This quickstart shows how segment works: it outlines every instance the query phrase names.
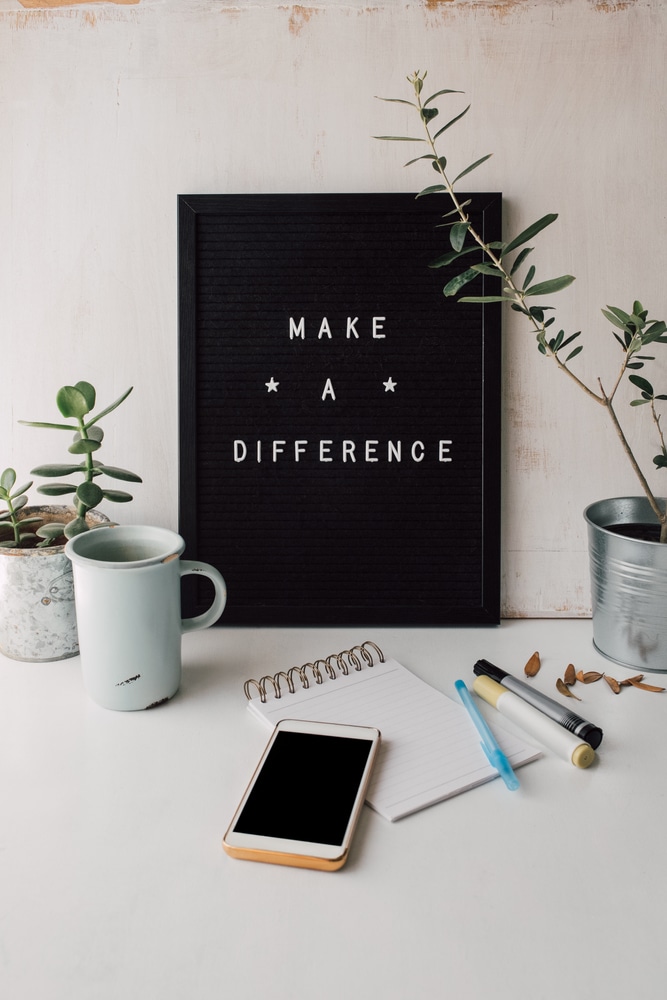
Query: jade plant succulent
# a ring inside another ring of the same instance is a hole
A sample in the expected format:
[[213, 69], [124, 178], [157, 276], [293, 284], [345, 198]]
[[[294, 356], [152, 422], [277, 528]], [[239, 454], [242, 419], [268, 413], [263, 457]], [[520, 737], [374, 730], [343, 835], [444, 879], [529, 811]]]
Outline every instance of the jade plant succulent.
[[380, 98], [413, 108], [422, 131], [420, 136], [382, 135], [376, 139], [422, 144], [425, 151], [407, 162], [406, 167], [423, 160], [435, 170], [439, 182], [422, 190], [416, 197], [428, 195], [445, 196], [449, 206], [443, 217], [443, 226], [449, 228], [449, 249], [429, 266], [436, 268], [462, 264], [463, 269], [447, 282], [443, 290], [445, 296], [457, 296], [466, 285], [481, 274], [499, 279], [499, 294], [461, 297], [462, 302], [502, 302], [523, 316], [536, 338], [537, 348], [591, 400], [604, 408], [625, 454], [660, 525], [660, 541], [667, 544], [667, 510], [653, 492], [632, 448], [617, 411], [616, 398], [618, 390], [627, 377], [635, 394], [629, 406], [649, 406], [659, 452], [653, 459], [656, 469], [667, 469], [667, 447], [661, 424], [659, 404], [667, 400], [667, 393], [656, 391], [651, 380], [636, 373], [655, 358], [644, 351], [667, 343], [667, 324], [661, 320], [651, 320], [641, 302], [635, 300], [629, 311], [610, 305], [601, 311], [612, 329], [614, 347], [621, 350], [618, 370], [612, 386], [605, 388], [600, 378], [594, 385], [587, 384], [571, 367], [571, 362], [582, 352], [581, 331], [568, 334], [563, 330], [553, 334], [553, 307], [543, 301], [575, 280], [570, 274], [535, 282], [536, 269], [529, 259], [533, 238], [558, 218], [556, 214], [545, 215], [513, 238], [500, 242], [485, 242], [473, 227], [467, 209], [471, 200], [462, 200], [455, 188], [457, 183], [487, 160], [491, 154], [483, 156], [450, 178], [448, 159], [438, 147], [441, 137], [469, 111], [470, 104], [439, 127], [436, 100], [462, 92], [448, 89], [439, 90], [427, 97], [422, 96], [426, 74], [418, 71], [407, 77], [414, 99]]
[[17, 475], [14, 469], [8, 467], [0, 475], [0, 501], [6, 505], [6, 509], [0, 512], [0, 548], [17, 548], [30, 546], [44, 547], [63, 539], [63, 524], [43, 523], [42, 517], [34, 516], [20, 517], [20, 512], [28, 502], [27, 492], [33, 485], [32, 480], [16, 488]]
[[[104, 464], [93, 456], [102, 448], [104, 433], [99, 422], [119, 406], [132, 391], [132, 386], [110, 405], [95, 413], [96, 390], [89, 382], [81, 381], [72, 386], [61, 386], [56, 397], [56, 403], [62, 417], [73, 422], [67, 423], [19, 421], [27, 426], [67, 431], [74, 437], [68, 449], [70, 454], [79, 458], [78, 462], [39, 465], [31, 470], [31, 475], [58, 480], [37, 487], [37, 492], [48, 497], [70, 496], [76, 512], [75, 517], [66, 524], [45, 524], [39, 516], [20, 517], [20, 512], [28, 502], [27, 491], [32, 487], [32, 480], [16, 489], [16, 472], [9, 467], [0, 475], [0, 501], [4, 501], [7, 510], [0, 512], [0, 547], [29, 547], [56, 544], [90, 529], [86, 519], [86, 514], [104, 500], [116, 503], [130, 502], [133, 498], [128, 492], [100, 485], [97, 481], [102, 476], [115, 480], [138, 483], [142, 481], [137, 474], [121, 468]], [[74, 475], [80, 479], [79, 483], [59, 481]]]

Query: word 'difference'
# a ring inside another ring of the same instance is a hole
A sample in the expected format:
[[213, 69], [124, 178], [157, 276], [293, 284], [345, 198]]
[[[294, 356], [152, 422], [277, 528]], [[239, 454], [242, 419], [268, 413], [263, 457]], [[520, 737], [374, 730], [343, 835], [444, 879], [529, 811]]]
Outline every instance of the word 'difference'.
[[385, 461], [389, 463], [407, 461], [420, 463], [428, 457], [442, 463], [452, 462], [450, 452], [451, 440], [440, 439], [435, 446], [428, 447], [420, 440], [409, 442], [398, 440], [381, 441], [372, 439], [357, 442], [348, 439], [337, 442], [329, 439], [314, 441], [299, 439], [290, 442], [280, 439], [267, 441], [257, 440], [249, 445], [242, 438], [233, 441], [233, 462], [240, 463], [247, 460], [256, 462], [269, 461], [273, 462], [288, 461], [298, 462], [305, 458], [324, 463], [339, 461], [345, 463], [365, 462], [370, 463]]

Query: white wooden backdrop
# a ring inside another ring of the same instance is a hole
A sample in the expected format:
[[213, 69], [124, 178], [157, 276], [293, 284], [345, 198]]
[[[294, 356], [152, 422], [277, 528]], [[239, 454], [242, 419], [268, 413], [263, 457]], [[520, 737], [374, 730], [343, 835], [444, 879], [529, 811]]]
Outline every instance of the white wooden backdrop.
[[[373, 142], [372, 134], [400, 132], [412, 124], [399, 106], [381, 104], [373, 95], [407, 97], [407, 73], [428, 68], [431, 87], [464, 89], [474, 106], [452, 135], [451, 159], [462, 166], [491, 151], [495, 156], [469, 178], [470, 189], [503, 191], [508, 235], [550, 211], [561, 217], [537, 242], [538, 278], [573, 272], [578, 281], [557, 297], [559, 326], [587, 331], [580, 372], [610, 382], [616, 369], [599, 309], [607, 303], [627, 307], [639, 297], [656, 317], [667, 315], [665, 280], [666, 8], [655, 0], [391, 0], [311, 3], [205, 0], [120, 0], [87, 4], [66, 0], [0, 0], [0, 467], [13, 464], [24, 478], [33, 464], [64, 458], [65, 436], [18, 426], [17, 419], [54, 419], [56, 387], [84, 378], [96, 384], [103, 402], [134, 384], [132, 397], [108, 422], [106, 460], [135, 469], [145, 477], [132, 505], [113, 511], [125, 520], [176, 526], [178, 498], [176, 195], [185, 192], [415, 191], [434, 180], [429, 170], [402, 169], [407, 147]], [[503, 606], [505, 616], [581, 616], [590, 613], [583, 507], [597, 498], [638, 492], [601, 411], [582, 397], [537, 353], [532, 336], [512, 313], [506, 317], [504, 375]], [[655, 450], [645, 408], [637, 412], [639, 451], [649, 461]]]

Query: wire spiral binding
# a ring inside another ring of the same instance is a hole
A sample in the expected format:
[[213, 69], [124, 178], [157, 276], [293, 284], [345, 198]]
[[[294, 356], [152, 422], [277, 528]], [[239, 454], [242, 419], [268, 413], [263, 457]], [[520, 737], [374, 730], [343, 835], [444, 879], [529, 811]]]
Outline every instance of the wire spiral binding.
[[366, 647], [371, 647], [378, 658], [378, 662], [384, 662], [385, 658], [380, 648], [373, 642], [368, 640], [352, 648], [300, 666], [295, 666], [286, 671], [280, 671], [273, 675], [265, 675], [258, 680], [250, 679], [244, 683], [244, 692], [247, 699], [252, 700], [252, 689], [257, 690], [262, 703], [267, 702], [267, 685], [272, 686], [274, 698], [279, 700], [282, 696], [281, 681], [284, 681], [290, 694], [295, 694], [295, 678], [305, 690], [310, 687], [309, 672], [317, 685], [324, 682], [323, 670], [331, 680], [335, 680], [340, 674], [347, 676], [352, 668], [356, 671], [362, 670], [364, 666], [373, 667], [375, 663], [373, 653]]

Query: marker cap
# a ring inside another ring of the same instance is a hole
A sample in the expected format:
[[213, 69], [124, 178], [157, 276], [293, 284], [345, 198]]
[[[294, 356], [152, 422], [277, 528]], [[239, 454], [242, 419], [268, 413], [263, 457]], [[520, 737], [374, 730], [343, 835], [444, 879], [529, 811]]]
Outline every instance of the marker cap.
[[500, 696], [508, 692], [508, 689], [486, 674], [478, 675], [473, 684], [473, 688], [477, 694], [493, 707], [497, 709], [497, 703]]
[[571, 760], [574, 765], [579, 768], [586, 768], [592, 764], [595, 759], [595, 753], [592, 747], [587, 743], [581, 743], [573, 752]]

